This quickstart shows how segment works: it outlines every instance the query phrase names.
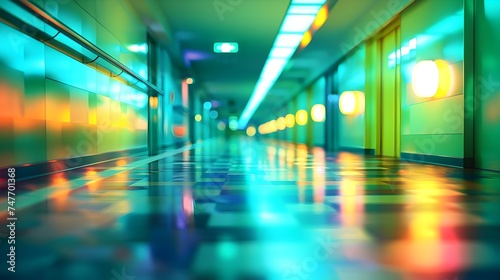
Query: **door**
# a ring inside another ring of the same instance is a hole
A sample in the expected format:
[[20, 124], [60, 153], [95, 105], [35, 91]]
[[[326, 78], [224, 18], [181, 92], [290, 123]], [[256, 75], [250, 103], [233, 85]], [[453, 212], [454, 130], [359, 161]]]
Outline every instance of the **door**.
[[399, 63], [398, 48], [399, 26], [390, 31], [380, 39], [380, 48], [381, 52], [380, 67], [380, 88], [379, 117], [380, 115], [379, 127], [380, 131], [379, 136], [380, 155], [391, 157], [400, 157], [400, 112]]

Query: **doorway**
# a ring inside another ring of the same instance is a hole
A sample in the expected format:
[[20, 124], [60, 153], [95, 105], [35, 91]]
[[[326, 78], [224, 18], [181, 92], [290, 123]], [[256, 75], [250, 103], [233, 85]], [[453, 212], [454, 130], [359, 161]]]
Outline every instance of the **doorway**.
[[400, 158], [401, 134], [400, 130], [401, 116], [400, 61], [399, 51], [400, 41], [400, 30], [399, 25], [395, 26], [393, 25], [382, 33], [379, 40], [380, 60], [380, 70], [379, 79], [380, 83], [379, 98], [379, 118], [378, 125], [379, 129], [378, 138], [379, 155]]

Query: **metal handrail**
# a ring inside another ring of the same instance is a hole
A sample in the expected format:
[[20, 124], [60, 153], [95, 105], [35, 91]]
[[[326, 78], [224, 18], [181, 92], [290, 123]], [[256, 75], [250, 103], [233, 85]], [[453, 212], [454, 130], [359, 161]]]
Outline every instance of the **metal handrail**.
[[140, 76], [136, 73], [104, 51], [60, 21], [47, 13], [37, 5], [27, 0], [17, 0], [16, 2], [23, 8], [49, 25], [86, 49], [111, 64], [143, 83], [150, 89], [157, 94], [164, 95], [164, 92], [156, 86]]

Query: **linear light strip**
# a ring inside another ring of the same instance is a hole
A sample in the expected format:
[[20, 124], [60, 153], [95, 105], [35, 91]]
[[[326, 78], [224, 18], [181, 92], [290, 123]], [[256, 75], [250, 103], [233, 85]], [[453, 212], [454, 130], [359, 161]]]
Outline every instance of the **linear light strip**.
[[303, 38], [305, 32], [309, 30], [322, 6], [326, 3], [327, 0], [293, 0], [282, 23], [277, 36], [256, 85], [248, 102], [239, 119], [238, 124], [238, 129], [245, 129], [249, 121], [267, 94], [283, 71], [289, 60], [295, 52]]

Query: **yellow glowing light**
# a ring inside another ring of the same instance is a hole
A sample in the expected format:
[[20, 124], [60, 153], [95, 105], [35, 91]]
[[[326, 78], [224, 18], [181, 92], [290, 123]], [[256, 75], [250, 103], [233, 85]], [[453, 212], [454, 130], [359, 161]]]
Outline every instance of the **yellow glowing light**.
[[267, 124], [269, 124], [269, 128], [270, 132], [275, 132], [277, 131], [277, 127], [276, 120], [272, 120]]
[[302, 110], [298, 110], [295, 117], [297, 125], [298, 125], [302, 126], [307, 124], [308, 120], [308, 114], [306, 110], [300, 109]]
[[290, 128], [294, 127], [295, 123], [295, 116], [292, 114], [287, 114], [285, 117], [286, 126], [289, 128]]
[[436, 65], [438, 66], [439, 74], [439, 85], [435, 97], [444, 97], [448, 95], [452, 86], [453, 74], [452, 70], [447, 62], [443, 60], [435, 60]]
[[286, 127], [286, 121], [284, 117], [279, 117], [276, 121], [276, 123], [277, 129], [282, 130], [286, 129], [287, 125]]
[[195, 121], [200, 122], [202, 120], [202, 116], [200, 114], [196, 114], [195, 117]]
[[430, 98], [434, 96], [437, 92], [439, 87], [439, 70], [438, 66], [434, 61], [430, 60], [424, 60], [417, 63], [414, 67], [412, 73], [412, 78], [411, 80], [412, 88], [416, 96], [423, 98]]
[[329, 12], [328, 11], [327, 5], [324, 5], [320, 10], [317, 15], [312, 25], [312, 26], [314, 30], [318, 30], [326, 21], [328, 17]]
[[342, 114], [347, 115], [359, 115], [364, 113], [365, 106], [365, 102], [364, 93], [359, 91], [346, 91], [341, 94], [339, 101], [339, 108]]
[[256, 134], [256, 130], [255, 127], [251, 126], [249, 126], [246, 131], [246, 134], [251, 137], [252, 137]]
[[91, 124], [97, 124], [97, 114], [96, 110], [89, 110], [88, 119], [88, 123]]
[[312, 39], [312, 35], [310, 31], [306, 31], [308, 32], [305, 32], [301, 42], [300, 44], [300, 48], [304, 48], [310, 43]]
[[311, 117], [314, 122], [324, 122], [325, 120], [325, 114], [326, 114], [324, 105], [320, 104], [317, 104], [313, 106], [311, 110]]
[[263, 124], [258, 127], [258, 132], [262, 135], [266, 134], [265, 129]]
[[149, 103], [151, 108], [153, 109], [157, 109], [158, 107], [158, 97], [154, 96], [151, 96], [149, 99]]
[[192, 78], [188, 78], [187, 77], [186, 82], [188, 85], [193, 84], [194, 80]]

